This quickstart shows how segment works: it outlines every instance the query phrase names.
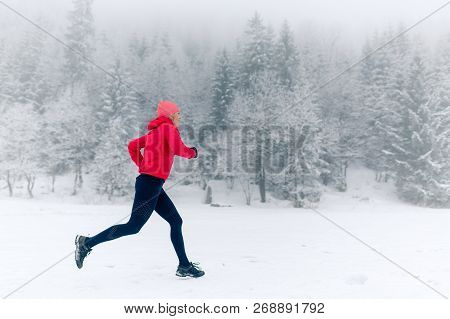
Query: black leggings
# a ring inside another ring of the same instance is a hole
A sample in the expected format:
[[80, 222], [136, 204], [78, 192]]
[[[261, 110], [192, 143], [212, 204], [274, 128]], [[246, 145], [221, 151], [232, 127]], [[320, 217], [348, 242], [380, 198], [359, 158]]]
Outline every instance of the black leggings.
[[182, 219], [173, 203], [162, 187], [164, 183], [164, 179], [145, 174], [141, 174], [136, 177], [135, 190], [135, 196], [131, 215], [129, 221], [124, 224], [114, 225], [94, 236], [86, 239], [86, 243], [90, 248], [103, 242], [108, 241], [124, 236], [138, 233], [150, 217], [154, 209], [163, 219], [169, 223], [171, 228], [170, 233], [170, 237], [178, 258], [181, 265], [185, 265], [190, 264], [185, 252], [182, 231]]

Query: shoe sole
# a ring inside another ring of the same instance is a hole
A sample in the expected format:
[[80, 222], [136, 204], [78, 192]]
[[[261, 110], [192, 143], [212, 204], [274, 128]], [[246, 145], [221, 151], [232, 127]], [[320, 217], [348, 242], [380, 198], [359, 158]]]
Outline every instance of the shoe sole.
[[204, 272], [199, 275], [192, 275], [184, 274], [176, 273], [176, 276], [181, 277], [186, 277], [197, 278], [201, 277], [206, 273]]
[[77, 267], [80, 269], [84, 266], [83, 265], [79, 263], [76, 257], [77, 256], [76, 251], [79, 250], [79, 245], [78, 238], [79, 240], [79, 235], [76, 235], [75, 242], [76, 249], [75, 252], [75, 259]]

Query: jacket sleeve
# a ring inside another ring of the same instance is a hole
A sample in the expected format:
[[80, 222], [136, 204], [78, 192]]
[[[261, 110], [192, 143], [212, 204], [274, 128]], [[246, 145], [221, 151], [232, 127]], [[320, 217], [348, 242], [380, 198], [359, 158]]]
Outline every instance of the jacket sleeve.
[[141, 152], [141, 149], [145, 147], [146, 135], [145, 135], [138, 138], [131, 140], [128, 144], [128, 150], [131, 158], [134, 163], [139, 167], [141, 162], [143, 161], [143, 156]]
[[164, 125], [164, 128], [163, 128], [165, 139], [169, 147], [173, 152], [176, 155], [186, 158], [192, 158], [196, 156], [196, 152], [192, 149], [186, 146], [183, 142], [180, 135], [178, 128], [172, 125]]

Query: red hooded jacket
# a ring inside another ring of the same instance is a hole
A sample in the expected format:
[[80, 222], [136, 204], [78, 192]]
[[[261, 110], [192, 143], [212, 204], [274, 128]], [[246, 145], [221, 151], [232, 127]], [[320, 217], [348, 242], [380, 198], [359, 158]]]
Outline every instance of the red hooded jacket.
[[[128, 145], [128, 150], [133, 161], [138, 167], [139, 173], [149, 174], [167, 180], [173, 163], [174, 154], [180, 156], [187, 158], [192, 158], [196, 156], [195, 150], [188, 147], [183, 143], [178, 129], [173, 123], [171, 119], [162, 115], [150, 121], [148, 125], [149, 132], [145, 135], [130, 141]], [[144, 150], [144, 156], [141, 152], [142, 147]]]

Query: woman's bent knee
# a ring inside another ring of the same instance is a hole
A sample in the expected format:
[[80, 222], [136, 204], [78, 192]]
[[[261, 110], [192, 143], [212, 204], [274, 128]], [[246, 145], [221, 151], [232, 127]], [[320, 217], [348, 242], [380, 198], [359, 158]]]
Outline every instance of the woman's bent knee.
[[183, 221], [181, 217], [177, 216], [176, 217], [172, 217], [170, 220], [170, 225], [173, 227], [181, 227], [183, 223]]
[[126, 233], [132, 235], [130, 234], [135, 234], [139, 233], [139, 232], [143, 226], [143, 224], [138, 224], [132, 223], [134, 224], [125, 224], [126, 226]]

